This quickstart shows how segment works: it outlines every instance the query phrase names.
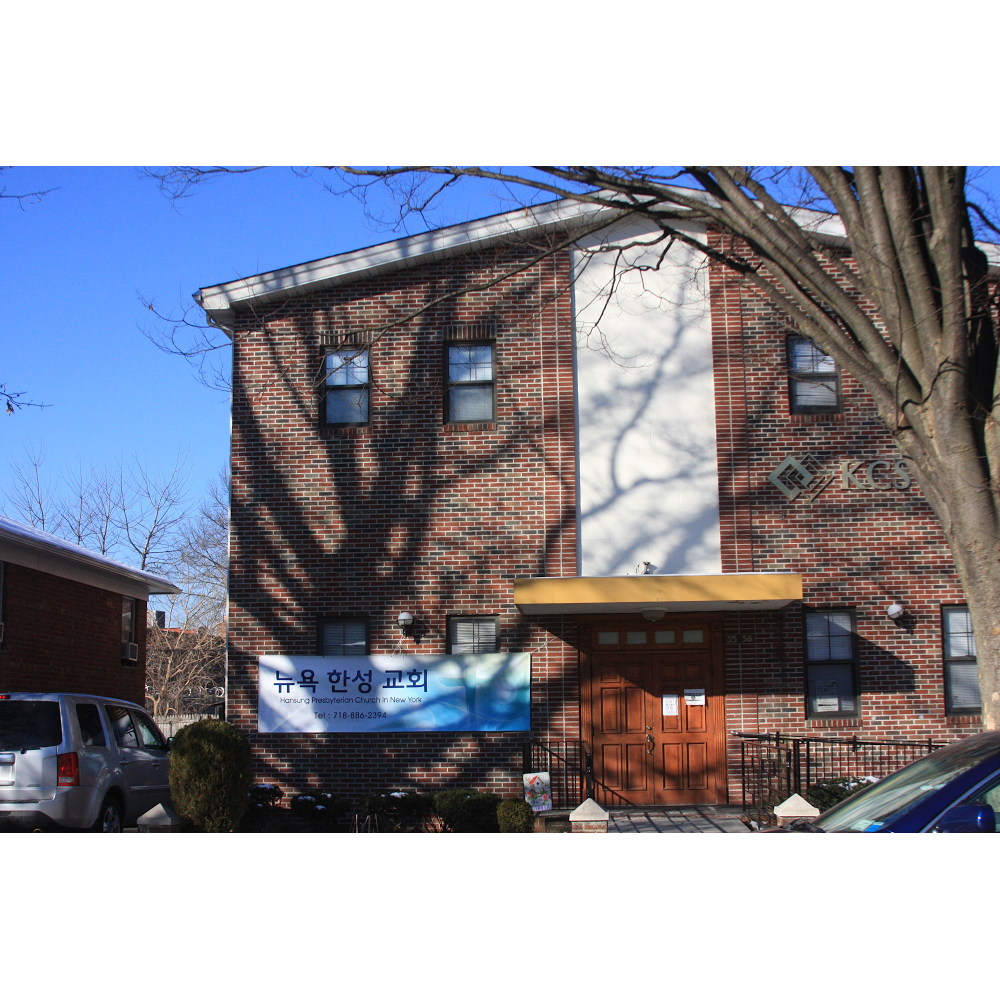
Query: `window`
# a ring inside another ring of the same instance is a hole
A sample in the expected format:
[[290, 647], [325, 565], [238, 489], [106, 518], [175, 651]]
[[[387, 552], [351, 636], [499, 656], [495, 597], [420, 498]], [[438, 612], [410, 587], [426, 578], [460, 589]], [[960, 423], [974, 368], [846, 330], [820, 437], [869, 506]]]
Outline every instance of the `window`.
[[138, 740], [130, 713], [125, 707], [117, 705], [105, 705], [105, 709], [118, 745], [123, 748], [138, 748]]
[[122, 602], [122, 644], [134, 642], [135, 628], [135, 616], [136, 604], [135, 599], [131, 598], [123, 597]]
[[456, 655], [467, 654], [492, 653], [497, 652], [497, 619], [490, 617], [480, 617], [453, 617], [448, 620], [448, 644], [449, 652]]
[[446, 345], [446, 373], [447, 387], [445, 408], [448, 422], [489, 422], [495, 420], [494, 373], [494, 346], [487, 343], [463, 343]]
[[945, 677], [946, 711], [950, 714], [980, 714], [981, 702], [975, 639], [973, 632], [970, 612], [966, 606], [942, 607]]
[[369, 405], [370, 383], [368, 348], [360, 348], [337, 351], [326, 356], [325, 407], [325, 423], [329, 425], [363, 425], [369, 422]]
[[81, 734], [81, 741], [83, 746], [107, 746], [103, 727], [101, 723], [99, 712], [96, 705], [87, 703], [81, 703], [76, 706], [77, 716]]
[[134, 665], [138, 659], [138, 646], [136, 642], [137, 608], [137, 602], [135, 598], [122, 597], [122, 629], [121, 660], [126, 664]]
[[142, 745], [145, 749], [151, 749], [166, 750], [166, 744], [162, 736], [159, 732], [155, 724], [145, 715], [139, 712], [133, 712], [138, 729]]
[[857, 656], [852, 610], [831, 610], [827, 611], [809, 611], [805, 612], [806, 656], [807, 712], [808, 717], [853, 717], [858, 715], [857, 680]]
[[788, 337], [788, 355], [790, 408], [792, 413], [832, 413], [841, 411], [840, 380], [836, 364], [832, 358], [824, 354], [808, 339], [798, 336]]
[[335, 618], [321, 620], [319, 627], [319, 637], [320, 655], [335, 656], [368, 655], [368, 622], [364, 619]]

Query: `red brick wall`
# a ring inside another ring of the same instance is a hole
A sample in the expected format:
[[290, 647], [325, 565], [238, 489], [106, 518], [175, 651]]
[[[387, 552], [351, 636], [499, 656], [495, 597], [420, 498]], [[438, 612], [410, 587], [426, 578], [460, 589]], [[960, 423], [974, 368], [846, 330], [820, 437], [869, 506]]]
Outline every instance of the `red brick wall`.
[[[121, 698], [143, 705], [145, 684], [145, 628], [136, 628], [139, 657], [136, 665], [121, 664], [122, 595], [14, 564], [4, 563], [3, 611], [4, 633], [0, 659], [0, 691], [75, 692]], [[138, 600], [137, 621], [145, 623], [146, 602]]]
[[[844, 414], [802, 416], [789, 413], [785, 340], [789, 330], [776, 311], [734, 277], [714, 269], [711, 283], [724, 571], [790, 571], [802, 573], [806, 606], [856, 607], [860, 662], [861, 711], [859, 720], [806, 720], [802, 607], [797, 603], [777, 613], [743, 613], [726, 617], [727, 729], [821, 736], [857, 736], [863, 739], [953, 739], [979, 730], [979, 717], [950, 717], [945, 714], [940, 605], [965, 601], [943, 534], [915, 482], [907, 490], [863, 491], [842, 489], [837, 461], [899, 458], [868, 394], [846, 373], [842, 373]], [[787, 500], [766, 478], [787, 455], [809, 453], [837, 473], [832, 483], [812, 502]], [[885, 616], [887, 605], [901, 600], [915, 628], [910, 635]], [[739, 744], [730, 742], [730, 777], [738, 776]]]
[[[568, 257], [563, 253], [484, 290], [438, 304], [392, 330], [369, 350], [374, 388], [369, 428], [320, 429], [316, 375], [337, 334], [401, 318], [449, 291], [500, 274], [500, 268], [535, 255], [529, 250], [506, 249], [376, 277], [238, 314], [234, 356], [231, 565], [228, 718], [251, 734], [259, 780], [274, 781], [290, 791], [321, 788], [352, 795], [393, 787], [477, 786], [517, 795], [522, 734], [363, 734], [257, 735], [257, 659], [262, 653], [315, 654], [317, 618], [324, 615], [370, 616], [371, 653], [393, 652], [401, 637], [395, 622], [399, 611], [410, 610], [428, 629], [421, 642], [403, 641], [405, 653], [445, 653], [445, 619], [448, 614], [495, 614], [501, 622], [500, 650], [533, 652], [533, 727], [536, 735], [579, 736], [577, 653], [570, 643], [572, 624], [524, 621], [512, 604], [512, 581], [517, 576], [576, 575], [576, 546], [571, 313], [567, 287]], [[447, 426], [442, 419], [443, 330], [459, 324], [489, 324], [496, 328], [497, 420], [487, 425]]]

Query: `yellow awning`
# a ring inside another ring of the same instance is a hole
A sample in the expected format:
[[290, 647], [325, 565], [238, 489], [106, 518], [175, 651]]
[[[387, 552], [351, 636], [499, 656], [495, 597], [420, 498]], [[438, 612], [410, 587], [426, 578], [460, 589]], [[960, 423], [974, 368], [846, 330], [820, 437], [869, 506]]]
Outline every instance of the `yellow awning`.
[[760, 572], [705, 575], [657, 575], [614, 577], [524, 578], [514, 580], [514, 603], [525, 615], [635, 613], [654, 609], [666, 612], [692, 612], [742, 610], [774, 610], [802, 598], [801, 574]]

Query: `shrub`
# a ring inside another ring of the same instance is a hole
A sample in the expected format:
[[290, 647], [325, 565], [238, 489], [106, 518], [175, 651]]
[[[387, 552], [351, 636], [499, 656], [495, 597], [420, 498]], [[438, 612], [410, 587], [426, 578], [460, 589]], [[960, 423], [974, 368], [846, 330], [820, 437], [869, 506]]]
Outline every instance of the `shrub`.
[[296, 795], [291, 801], [291, 810], [295, 815], [309, 823], [329, 828], [336, 827], [351, 807], [348, 799], [323, 792]]
[[433, 798], [435, 809], [449, 832], [500, 832], [497, 817], [497, 807], [500, 800], [498, 795], [467, 789], [450, 789], [437, 792]]
[[804, 797], [809, 803], [823, 812], [853, 795], [871, 783], [873, 779], [863, 778], [837, 778], [815, 783], [809, 787]]
[[369, 795], [362, 800], [362, 812], [368, 817], [374, 819], [379, 829], [385, 832], [396, 832], [412, 830], [427, 820], [434, 811], [434, 800], [431, 796], [413, 791], [403, 792], [396, 791]]
[[259, 784], [252, 786], [248, 794], [248, 807], [263, 809], [273, 807], [281, 798], [283, 793], [278, 787], [272, 784]]
[[170, 787], [175, 810], [205, 832], [226, 832], [235, 829], [248, 805], [248, 796], [252, 783], [252, 756], [248, 740], [236, 727], [224, 721], [204, 719], [182, 728], [173, 740], [170, 758]]
[[522, 799], [507, 799], [500, 802], [497, 808], [497, 816], [500, 832], [505, 833], [530, 833], [534, 831], [534, 812], [530, 804]]

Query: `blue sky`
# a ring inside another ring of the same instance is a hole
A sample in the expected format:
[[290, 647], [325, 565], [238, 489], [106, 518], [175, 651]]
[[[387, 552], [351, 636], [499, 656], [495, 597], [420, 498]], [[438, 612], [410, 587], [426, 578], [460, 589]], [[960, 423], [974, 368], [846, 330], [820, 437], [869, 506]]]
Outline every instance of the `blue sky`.
[[[0, 416], [0, 491], [11, 488], [10, 460], [44, 447], [47, 469], [54, 475], [64, 463], [91, 465], [135, 455], [168, 472], [179, 454], [186, 459], [194, 497], [228, 460], [229, 409], [227, 395], [200, 385], [186, 360], [163, 353], [141, 331], [157, 324], [140, 299], [153, 299], [159, 311], [178, 315], [199, 287], [392, 239], [397, 234], [374, 228], [355, 199], [329, 194], [316, 179], [298, 177], [288, 167], [217, 180], [175, 206], [131, 167], [16, 167], [0, 175], [8, 193], [54, 189], [39, 202], [20, 209], [15, 201], [0, 201], [2, 248], [0, 252], [0, 382], [47, 407], [25, 407], [12, 416]], [[452, 217], [441, 216], [441, 223], [487, 215], [498, 209], [487, 191], [470, 191], [453, 200]]]
[[[98, 465], [135, 455], [166, 473], [181, 456], [188, 470], [192, 500], [228, 461], [228, 396], [200, 385], [189, 362], [158, 350], [141, 332], [158, 324], [140, 300], [152, 299], [161, 313], [179, 314], [199, 287], [392, 239], [398, 234], [373, 226], [356, 199], [329, 194], [317, 177], [299, 177], [286, 167], [213, 181], [175, 205], [166, 199], [152, 180], [140, 178], [132, 167], [16, 167], [0, 175], [8, 193], [52, 189], [40, 202], [20, 209], [15, 201], [0, 201], [3, 240], [0, 261], [0, 380], [46, 408], [25, 407], [13, 416], [0, 416], [0, 491], [12, 488], [11, 460], [24, 460], [26, 449], [45, 452], [45, 467], [52, 476], [67, 464]], [[485, 186], [470, 184], [451, 195], [433, 222], [441, 224], [488, 215], [505, 208]], [[983, 178], [989, 188], [998, 189], [996, 168]]]

